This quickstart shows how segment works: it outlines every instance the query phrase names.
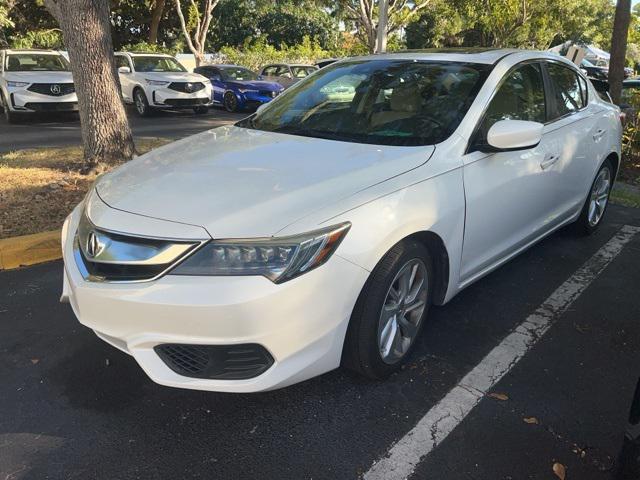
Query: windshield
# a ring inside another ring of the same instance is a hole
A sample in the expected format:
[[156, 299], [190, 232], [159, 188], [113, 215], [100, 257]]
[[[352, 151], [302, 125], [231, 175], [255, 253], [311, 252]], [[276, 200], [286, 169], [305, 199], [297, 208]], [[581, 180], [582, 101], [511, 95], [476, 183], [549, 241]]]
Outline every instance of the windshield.
[[585, 59], [583, 59], [581, 63], [582, 66], [591, 67], [595, 67], [595, 65], [589, 61]]
[[53, 54], [32, 54], [11, 54], [7, 55], [5, 66], [5, 71], [10, 72], [39, 71], [69, 71], [69, 63], [63, 55]]
[[228, 68], [220, 68], [222, 79], [225, 81], [251, 81], [258, 80], [258, 75], [252, 71], [245, 68], [239, 67], [232, 67]]
[[137, 72], [186, 72], [186, 69], [175, 59], [171, 57], [157, 56], [132, 56], [134, 67]]
[[277, 100], [268, 104], [258, 113], [236, 124], [240, 127], [351, 142], [411, 146], [439, 143], [451, 135], [466, 113], [491, 68], [487, 65], [448, 62], [395, 60], [364, 60], [330, 65], [285, 91]]
[[311, 66], [291, 66], [291, 71], [293, 75], [294, 78], [303, 78], [314, 72], [314, 71], [318, 69], [318, 68]]

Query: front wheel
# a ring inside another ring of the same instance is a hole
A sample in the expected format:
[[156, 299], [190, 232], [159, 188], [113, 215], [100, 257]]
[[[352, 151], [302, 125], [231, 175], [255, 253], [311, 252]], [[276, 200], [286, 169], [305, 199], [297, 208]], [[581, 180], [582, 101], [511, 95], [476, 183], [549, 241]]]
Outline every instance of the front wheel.
[[136, 111], [140, 117], [148, 117], [151, 113], [151, 108], [149, 105], [146, 95], [142, 89], [138, 88], [134, 91], [134, 102]]
[[351, 318], [343, 351], [343, 365], [367, 377], [377, 379], [383, 378], [398, 370], [410, 355], [428, 312], [434, 280], [432, 260], [426, 247], [417, 241], [409, 239], [396, 244], [383, 258], [370, 275], [357, 301]]
[[238, 109], [238, 101], [235, 94], [232, 92], [226, 92], [224, 95], [223, 100], [223, 104], [225, 108], [228, 112], [236, 112]]
[[596, 231], [600, 224], [605, 214], [613, 183], [614, 171], [611, 161], [607, 159], [603, 164], [597, 174], [592, 184], [591, 188], [580, 215], [575, 225], [581, 233], [589, 235]]
[[8, 103], [1, 91], [0, 93], [0, 100], [3, 108], [3, 112], [5, 119], [8, 123], [16, 123], [17, 121], [17, 115], [9, 109]]

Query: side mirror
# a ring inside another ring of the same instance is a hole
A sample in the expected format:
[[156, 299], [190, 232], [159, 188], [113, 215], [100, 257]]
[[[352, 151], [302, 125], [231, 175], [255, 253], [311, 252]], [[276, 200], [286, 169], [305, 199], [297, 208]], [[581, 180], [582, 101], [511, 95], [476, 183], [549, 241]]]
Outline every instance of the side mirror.
[[127, 74], [132, 72], [131, 71], [130, 67], [126, 66], [122, 66], [118, 68], [118, 72], [123, 74]]
[[487, 143], [490, 151], [510, 151], [528, 149], [537, 146], [541, 140], [544, 125], [537, 122], [517, 120], [501, 120], [492, 125], [487, 134]]

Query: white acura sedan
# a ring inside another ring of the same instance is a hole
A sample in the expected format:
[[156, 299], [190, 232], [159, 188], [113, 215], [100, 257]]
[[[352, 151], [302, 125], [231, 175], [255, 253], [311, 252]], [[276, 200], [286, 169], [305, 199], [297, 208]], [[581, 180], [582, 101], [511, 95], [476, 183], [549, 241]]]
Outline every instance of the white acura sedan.
[[249, 392], [280, 388], [344, 365], [371, 378], [382, 378], [397, 370], [410, 354], [432, 304], [443, 305], [464, 288], [555, 230], [572, 222], [583, 233], [591, 233], [601, 223], [620, 160], [621, 126], [618, 108], [602, 101], [576, 65], [551, 54], [510, 50], [488, 50], [468, 52], [401, 53], [349, 59], [330, 65], [297, 84], [251, 116], [234, 125], [214, 129], [152, 151], [102, 177], [64, 223], [63, 244], [65, 263], [63, 299], [69, 301], [78, 319], [107, 342], [133, 356], [153, 381], [169, 386], [216, 391]]

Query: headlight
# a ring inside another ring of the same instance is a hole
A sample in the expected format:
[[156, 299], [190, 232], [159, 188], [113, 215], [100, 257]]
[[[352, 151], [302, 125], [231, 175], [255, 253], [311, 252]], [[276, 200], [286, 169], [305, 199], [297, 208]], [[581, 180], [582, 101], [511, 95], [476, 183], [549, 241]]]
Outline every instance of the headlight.
[[149, 79], [145, 79], [145, 81], [148, 85], [159, 86], [167, 85], [171, 82], [167, 81], [162, 81]]
[[238, 91], [241, 93], [257, 93], [258, 91], [259, 90], [243, 88], [238, 88]]
[[351, 224], [347, 222], [341, 224], [295, 236], [276, 238], [213, 241], [203, 247], [180, 264], [169, 273], [179, 275], [224, 276], [264, 276], [275, 283], [281, 283], [307, 272], [323, 264], [330, 258], [349, 230]]
[[28, 83], [30, 82], [9, 81], [7, 81], [7, 86], [10, 87], [24, 87], [30, 84]]

